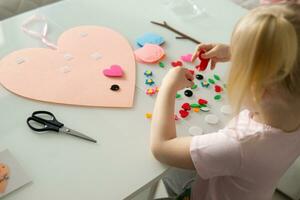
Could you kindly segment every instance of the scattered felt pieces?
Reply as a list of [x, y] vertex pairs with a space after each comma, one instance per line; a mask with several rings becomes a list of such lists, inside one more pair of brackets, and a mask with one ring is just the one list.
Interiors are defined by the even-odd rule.
[[178, 94], [177, 92], [176, 97], [177, 98], [181, 98], [181, 94]]
[[200, 110], [204, 112], [209, 112], [210, 110], [210, 108], [208, 107], [200, 107]]
[[204, 104], [208, 104], [208, 101], [204, 99], [199, 99], [198, 102], [200, 105]]
[[191, 107], [189, 103], [184, 103], [183, 105], [182, 103], [182, 107], [181, 105], [182, 109], [187, 110], [185, 111], [191, 110]]
[[153, 33], [145, 33], [145, 34], [138, 38], [137, 38], [136, 42], [139, 47], [142, 47], [146, 44], [150, 44], [161, 45], [165, 42], [163, 37], [157, 34]]
[[149, 78], [145, 80], [145, 84], [150, 85], [148, 86], [153, 86], [151, 85], [155, 84], [154, 80], [150, 78]]
[[180, 61], [172, 61], [171, 64], [173, 67], [183, 66], [183, 63]]
[[162, 68], [166, 67], [164, 66], [166, 65], [162, 62], [159, 62], [159, 66]]
[[110, 66], [110, 68], [105, 69], [102, 71], [105, 76], [110, 77], [122, 77], [123, 75], [123, 71], [121, 66], [117, 65], [114, 65]]
[[215, 81], [213, 79], [209, 78], [208, 81], [210, 84], [215, 84]]
[[211, 59], [206, 59], [202, 58], [202, 54], [206, 53], [205, 52], [204, 50], [201, 50], [198, 56], [198, 57], [200, 61], [200, 63], [197, 67], [196, 65], [196, 69], [198, 69], [200, 71], [205, 71], [207, 67], [210, 60]]
[[134, 51], [134, 56], [135, 54], [136, 59], [138, 62], [147, 63], [155, 63], [162, 59], [163, 58], [165, 54], [164, 50], [160, 46], [153, 44], [145, 44], [143, 47], [138, 49]]
[[184, 95], [188, 97], [192, 97], [193, 96], [193, 92], [190, 90], [185, 90], [184, 93]]
[[193, 108], [193, 111], [196, 112], [196, 113], [200, 111], [200, 109], [198, 108]]
[[221, 80], [220, 76], [216, 74], [214, 74], [214, 79], [219, 81], [220, 80]]
[[202, 106], [200, 104], [194, 103], [189, 105], [192, 107], [190, 108], [200, 108]]
[[151, 77], [153, 74], [151, 70], [145, 70], [144, 75], [147, 77]]
[[113, 84], [110, 89], [113, 91], [117, 91], [121, 89], [120, 88], [119, 85], [115, 84]]
[[189, 131], [190, 135], [195, 136], [204, 134], [203, 133], [203, 129], [200, 129], [202, 128], [195, 126], [193, 126], [189, 128]]
[[214, 88], [215, 92], [219, 93], [223, 91], [222, 87], [218, 85], [215, 85]]
[[187, 55], [182, 55], [181, 58], [181, 60], [185, 62], [190, 62], [188, 63], [192, 62], [192, 54], [185, 54]]
[[196, 89], [197, 87], [197, 85], [195, 84], [190, 88], [192, 89]]
[[223, 105], [220, 110], [221, 112], [222, 113], [226, 115], [228, 115], [232, 114], [232, 107], [229, 105]]
[[186, 118], [189, 114], [189, 112], [185, 110], [180, 110], [179, 113], [182, 118]]
[[222, 96], [218, 94], [219, 95], [215, 95], [214, 98], [215, 100], [219, 100], [223, 97]]
[[155, 88], [150, 88], [146, 89], [146, 94], [150, 96], [151, 96], [157, 93], [158, 91], [158, 87], [153, 87]]
[[151, 119], [152, 117], [152, 113], [146, 113], [145, 116], [147, 119]]
[[204, 77], [202, 76], [204, 75], [198, 74], [196, 76], [197, 81], [198, 80], [203, 80]]
[[208, 88], [210, 84], [206, 81], [202, 81], [201, 84], [202, 87], [207, 88]]
[[216, 115], [210, 114], [205, 117], [205, 121], [209, 124], [217, 124], [219, 121], [219, 119]]
[[194, 70], [189, 70], [189, 71], [193, 76], [194, 74]]

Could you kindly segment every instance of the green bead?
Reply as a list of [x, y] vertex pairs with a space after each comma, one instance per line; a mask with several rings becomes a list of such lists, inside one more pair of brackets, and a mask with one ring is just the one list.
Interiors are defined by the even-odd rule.
[[205, 104], [200, 104], [200, 108], [203, 108], [208, 106]]
[[214, 79], [219, 81], [221, 79], [220, 76], [219, 76], [216, 74], [214, 74]]
[[194, 103], [195, 104], [191, 104], [190, 107], [193, 108], [200, 108], [202, 106], [200, 104]]
[[215, 81], [213, 79], [209, 78], [208, 81], [210, 84], [215, 84]]
[[196, 89], [197, 87], [197, 85], [195, 84], [190, 88], [192, 89]]
[[181, 98], [181, 95], [177, 93], [176, 96], [176, 98]]
[[220, 95], [215, 95], [214, 98], [215, 100], [219, 100], [223, 97]]
[[164, 66], [166, 65], [162, 62], [159, 62], [159, 66], [162, 68], [166, 67]]

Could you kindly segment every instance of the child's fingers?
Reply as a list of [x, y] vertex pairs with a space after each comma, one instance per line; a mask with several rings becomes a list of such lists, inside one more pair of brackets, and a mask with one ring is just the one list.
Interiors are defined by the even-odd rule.
[[194, 77], [192, 73], [188, 70], [186, 70], [185, 75], [186, 79], [189, 80], [193, 81], [194, 79]]
[[213, 58], [214, 57], [218, 57], [218, 51], [217, 47], [214, 48], [208, 51], [203, 54], [202, 53], [202, 58], [207, 59]]
[[211, 62], [211, 70], [214, 70], [216, 66], [217, 61], [216, 63], [216, 61], [212, 59]]
[[201, 49], [205, 49], [207, 51], [213, 48], [213, 45], [211, 44], [201, 44], [197, 45], [194, 52], [192, 56], [192, 62], [196, 59], [199, 54], [199, 52]]

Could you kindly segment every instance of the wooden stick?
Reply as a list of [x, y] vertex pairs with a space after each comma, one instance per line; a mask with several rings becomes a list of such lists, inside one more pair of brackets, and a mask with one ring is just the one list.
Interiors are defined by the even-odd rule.
[[151, 21], [151, 23], [165, 28], [173, 32], [178, 34], [179, 35], [181, 36], [177, 36], [176, 39], [186, 39], [191, 41], [197, 44], [200, 44], [201, 42], [191, 37], [184, 33], [183, 33], [168, 25], [166, 21], [163, 21], [163, 23], [155, 22], [156, 21]]

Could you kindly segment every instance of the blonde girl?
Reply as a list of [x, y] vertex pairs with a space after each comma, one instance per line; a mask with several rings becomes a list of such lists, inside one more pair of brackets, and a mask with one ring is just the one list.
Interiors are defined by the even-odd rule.
[[[176, 137], [176, 130], [174, 118], [174, 112], [175, 96], [177, 91], [193, 85], [194, 76], [185, 68], [175, 68], [170, 70], [163, 80], [156, 102], [153, 114], [151, 133], [151, 149], [154, 155], [158, 160], [171, 166], [186, 169], [196, 170], [197, 174], [196, 180], [192, 185], [190, 194], [192, 199], [207, 200], [270, 200], [279, 179], [300, 154], [300, 34], [300, 5], [291, 3], [264, 6], [254, 9], [239, 21], [233, 32], [230, 46], [219, 44], [203, 44], [198, 47], [195, 56], [197, 55], [200, 49], [207, 50], [203, 57], [212, 58], [212, 68], [220, 61], [231, 61], [231, 67], [228, 82], [228, 94], [231, 103], [237, 115], [226, 127], [213, 133], [191, 137]], [[187, 200], [189, 195], [185, 190]]]

